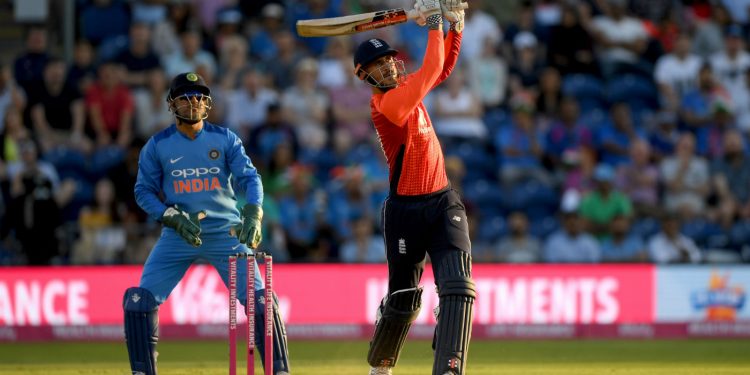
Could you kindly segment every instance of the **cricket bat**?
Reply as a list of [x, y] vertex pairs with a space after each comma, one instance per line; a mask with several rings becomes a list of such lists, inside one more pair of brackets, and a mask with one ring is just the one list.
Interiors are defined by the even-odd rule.
[[[395, 8], [386, 10], [339, 17], [318, 19], [303, 20], [297, 21], [296, 26], [298, 35], [305, 37], [325, 37], [352, 34], [380, 28], [403, 23], [419, 17], [419, 13], [415, 9], [406, 10], [402, 8]], [[462, 4], [463, 9], [469, 8], [467, 2]]]

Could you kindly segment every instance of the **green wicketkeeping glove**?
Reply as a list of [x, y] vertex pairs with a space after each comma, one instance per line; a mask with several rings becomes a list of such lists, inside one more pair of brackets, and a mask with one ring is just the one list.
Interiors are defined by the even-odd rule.
[[200, 221], [207, 216], [204, 210], [197, 213], [191, 214], [176, 207], [169, 207], [164, 213], [162, 217], [162, 223], [166, 226], [172, 228], [183, 238], [190, 244], [196, 247], [200, 246], [203, 243], [199, 236], [201, 231], [200, 225]]
[[243, 208], [241, 214], [241, 223], [232, 228], [232, 234], [237, 236], [240, 242], [253, 249], [257, 248], [261, 240], [262, 235], [261, 228], [261, 223], [263, 212], [261, 207], [253, 204], [248, 203]]

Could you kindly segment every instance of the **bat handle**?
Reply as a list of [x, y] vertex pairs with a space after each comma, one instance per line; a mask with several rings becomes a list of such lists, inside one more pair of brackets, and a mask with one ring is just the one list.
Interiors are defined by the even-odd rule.
[[[419, 18], [420, 13], [416, 10], [414, 9], [410, 9], [405, 11], [408, 19], [413, 20]], [[462, 2], [461, 4], [461, 8], [464, 9], [468, 9], [469, 7], [467, 2]]]

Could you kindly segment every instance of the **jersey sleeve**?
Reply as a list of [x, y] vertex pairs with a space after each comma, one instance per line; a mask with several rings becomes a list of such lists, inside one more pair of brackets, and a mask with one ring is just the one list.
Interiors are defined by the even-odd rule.
[[433, 86], [433, 88], [437, 86], [445, 80], [451, 73], [455, 66], [459, 56], [462, 38], [462, 33], [458, 33], [450, 31], [444, 41], [445, 60], [444, 60], [442, 72]]
[[226, 154], [229, 168], [239, 187], [244, 190], [247, 203], [251, 203], [256, 205], [261, 206], [263, 202], [263, 192], [261, 179], [259, 174], [246, 153], [241, 140], [234, 132], [227, 130], [228, 140], [228, 150]]
[[422, 65], [419, 70], [408, 77], [407, 81], [384, 94], [377, 109], [391, 122], [400, 126], [404, 125], [409, 115], [414, 109], [423, 99], [434, 85], [442, 72], [445, 58], [444, 42], [441, 30], [430, 30], [428, 34], [428, 41], [426, 50]]
[[162, 190], [161, 184], [163, 172], [162, 167], [159, 161], [154, 140], [151, 138], [140, 152], [137, 179], [134, 189], [134, 192], [137, 204], [152, 218], [159, 221], [167, 207], [159, 198], [159, 194]]

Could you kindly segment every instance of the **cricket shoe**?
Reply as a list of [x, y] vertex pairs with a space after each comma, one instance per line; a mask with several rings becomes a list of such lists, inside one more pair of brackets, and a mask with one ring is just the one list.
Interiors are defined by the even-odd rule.
[[391, 367], [384, 366], [382, 367], [371, 367], [371, 369], [369, 373], [369, 375], [392, 375]]

